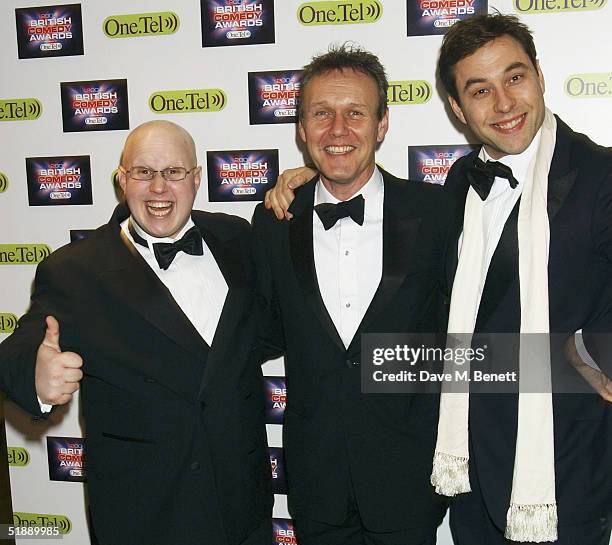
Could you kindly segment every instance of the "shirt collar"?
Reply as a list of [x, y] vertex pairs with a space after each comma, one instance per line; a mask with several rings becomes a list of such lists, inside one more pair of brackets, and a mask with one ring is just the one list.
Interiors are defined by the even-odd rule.
[[[351, 198], [361, 195], [363, 196], [367, 204], [369, 199], [371, 200], [383, 193], [384, 185], [382, 175], [379, 169], [375, 166], [371, 177], [358, 192], [354, 194]], [[316, 187], [314, 204], [331, 203], [336, 204], [340, 202], [340, 200], [330, 193], [320, 179], [318, 179]]]
[[188, 220], [181, 230], [180, 230], [175, 238], [165, 237], [158, 238], [151, 235], [145, 232], [138, 224], [131, 215], [129, 221], [130, 221], [136, 233], [140, 236], [147, 241], [148, 246], [151, 251], [152, 249], [152, 244], [161, 242], [168, 243], [172, 243], [181, 238], [186, 232], [188, 230], [195, 225], [191, 217], [188, 218]]

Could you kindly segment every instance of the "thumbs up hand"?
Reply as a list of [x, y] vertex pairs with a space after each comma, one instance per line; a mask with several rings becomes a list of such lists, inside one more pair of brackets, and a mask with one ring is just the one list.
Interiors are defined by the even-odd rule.
[[60, 346], [60, 329], [58, 321], [52, 316], [47, 316], [46, 321], [47, 327], [44, 338], [38, 349], [36, 362], [35, 379], [36, 392], [39, 398], [43, 403], [53, 405], [62, 405], [67, 403], [72, 399], [72, 395], [79, 389], [79, 382], [83, 376], [81, 369], [83, 362], [81, 356], [72, 352], [62, 352]]

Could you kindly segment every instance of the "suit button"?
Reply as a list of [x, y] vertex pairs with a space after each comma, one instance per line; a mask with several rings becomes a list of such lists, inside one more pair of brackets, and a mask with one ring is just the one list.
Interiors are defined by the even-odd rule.
[[200, 463], [196, 461], [197, 462], [192, 462], [190, 465], [190, 469], [193, 471], [200, 469]]
[[350, 368], [356, 367], [360, 365], [360, 362], [358, 361], [354, 361], [347, 359], [346, 361], [346, 365], [349, 369]]

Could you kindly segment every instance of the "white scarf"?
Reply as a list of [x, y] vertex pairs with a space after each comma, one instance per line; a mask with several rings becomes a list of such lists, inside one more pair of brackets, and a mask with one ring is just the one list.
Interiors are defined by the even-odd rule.
[[[550, 350], [549, 341], [548, 259], [550, 234], [547, 210], [547, 195], [548, 175], [556, 140], [556, 119], [547, 108], [542, 128], [541, 137], [536, 156], [529, 166], [519, 206], [518, 230], [521, 326], [520, 330], [518, 423], [511, 500], [504, 537], [513, 541], [544, 542], [557, 541], [557, 512], [555, 492], [554, 445]], [[466, 344], [470, 346], [480, 303], [484, 248], [482, 225], [483, 203], [474, 191], [469, 191], [466, 200], [461, 253], [453, 286], [448, 329], [449, 334], [467, 334]], [[441, 395], [438, 434], [431, 481], [439, 494], [450, 496], [470, 491], [468, 467], [469, 456], [468, 439], [469, 393], [452, 392], [452, 386], [445, 384]], [[526, 384], [548, 384], [542, 393], [526, 393]], [[447, 372], [453, 372], [451, 361]]]

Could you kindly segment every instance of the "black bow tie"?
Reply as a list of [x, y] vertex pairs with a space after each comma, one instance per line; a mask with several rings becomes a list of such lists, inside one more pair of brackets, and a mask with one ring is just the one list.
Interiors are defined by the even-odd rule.
[[483, 201], [486, 200], [490, 192], [494, 181], [496, 177], [504, 178], [508, 180], [512, 190], [518, 186], [518, 182], [512, 173], [511, 168], [499, 162], [491, 161], [484, 162], [476, 156], [472, 165], [468, 166], [466, 171], [466, 175], [470, 184]]
[[[178, 240], [172, 243], [153, 243], [153, 252], [160, 268], [164, 270], [167, 270], [176, 256], [180, 251], [192, 255], [203, 255], [203, 246], [201, 233], [197, 227], [193, 226]], [[148, 247], [147, 241], [137, 234], [130, 221], [128, 228], [135, 242], [143, 246]]]
[[364, 208], [365, 200], [361, 194], [349, 200], [340, 202], [336, 204], [330, 203], [323, 203], [315, 206], [314, 208], [326, 231], [335, 225], [338, 220], [342, 218], [349, 217], [359, 225], [363, 225], [364, 219]]

